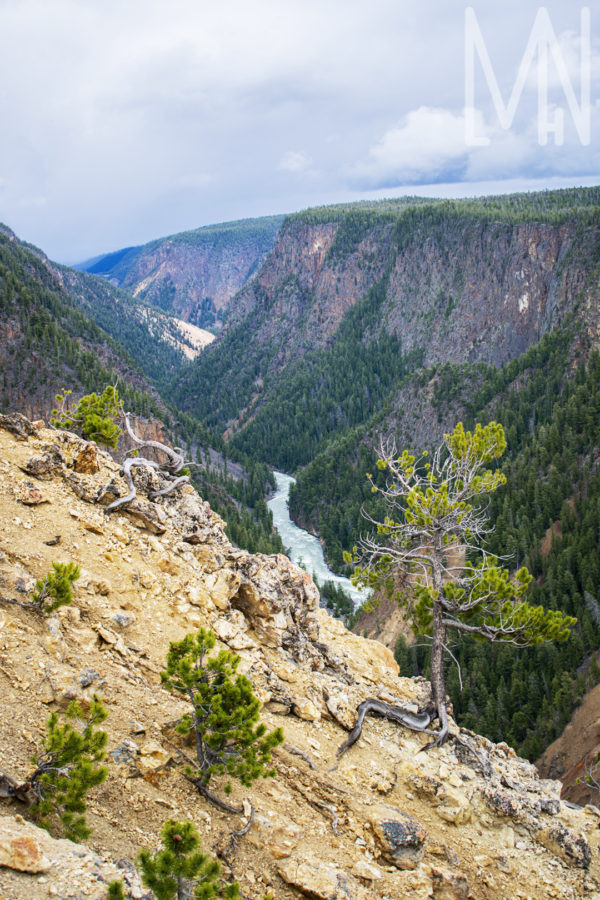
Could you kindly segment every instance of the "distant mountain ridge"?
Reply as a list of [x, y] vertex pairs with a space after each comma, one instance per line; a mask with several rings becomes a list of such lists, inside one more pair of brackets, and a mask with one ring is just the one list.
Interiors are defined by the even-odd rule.
[[77, 265], [76, 269], [101, 276], [114, 285], [123, 288], [139, 300], [173, 314], [196, 326], [214, 331], [220, 330], [232, 298], [258, 270], [275, 244], [275, 240], [285, 216], [279, 215], [217, 224], [157, 239], [144, 245], [121, 249]]

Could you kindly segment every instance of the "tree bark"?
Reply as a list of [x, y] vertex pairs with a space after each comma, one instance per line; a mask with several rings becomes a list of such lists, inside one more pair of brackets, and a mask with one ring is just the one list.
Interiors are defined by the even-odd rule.
[[445, 686], [444, 663], [446, 636], [446, 628], [443, 608], [440, 601], [443, 589], [442, 560], [442, 536], [435, 534], [432, 560], [432, 585], [437, 595], [433, 602], [433, 622], [431, 664], [431, 678], [432, 698], [438, 717], [440, 725], [440, 729], [434, 745], [441, 746], [447, 740], [449, 733], [446, 704], [446, 691]]

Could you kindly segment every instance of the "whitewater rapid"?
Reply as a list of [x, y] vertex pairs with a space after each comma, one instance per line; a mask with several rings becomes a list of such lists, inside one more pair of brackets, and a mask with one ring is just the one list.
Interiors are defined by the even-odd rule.
[[273, 515], [274, 524], [292, 561], [297, 564], [302, 564], [305, 569], [322, 584], [327, 580], [341, 587], [352, 600], [356, 608], [368, 598], [368, 594], [355, 587], [348, 578], [334, 574], [328, 567], [325, 561], [321, 544], [317, 538], [299, 527], [290, 519], [288, 500], [291, 486], [296, 482], [293, 477], [279, 472], [274, 472], [277, 488], [276, 493], [267, 503]]

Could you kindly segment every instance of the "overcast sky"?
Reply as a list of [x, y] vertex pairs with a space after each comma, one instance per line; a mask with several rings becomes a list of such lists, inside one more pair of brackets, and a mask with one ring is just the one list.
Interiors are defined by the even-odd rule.
[[[591, 74], [581, 79], [581, 9], [573, 0], [548, 0], [548, 19], [533, 26], [540, 6], [527, 0], [472, 0], [474, 14], [465, 25], [465, 3], [443, 0], [167, 0], [0, 0], [0, 220], [55, 259], [71, 262], [160, 236], [215, 222], [295, 210], [316, 204], [398, 194], [463, 195], [527, 188], [600, 183], [600, 0], [587, 1], [591, 22]], [[564, 115], [564, 141], [557, 147], [553, 134], [540, 146], [538, 103], [540, 74], [548, 75], [548, 116]], [[533, 60], [509, 126], [503, 129], [490, 83], [496, 80], [502, 104], [508, 104], [529, 41]], [[465, 129], [465, 47], [472, 45], [475, 23], [480, 36], [472, 78], [475, 106], [469, 138]], [[586, 138], [581, 86], [590, 84], [590, 135]]]

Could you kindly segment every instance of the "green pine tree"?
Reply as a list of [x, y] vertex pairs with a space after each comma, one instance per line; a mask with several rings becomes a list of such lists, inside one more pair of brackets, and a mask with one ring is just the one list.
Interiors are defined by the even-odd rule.
[[224, 884], [221, 877], [221, 865], [209, 855], [201, 852], [199, 835], [193, 823], [169, 820], [165, 824], [161, 830], [163, 848], [153, 854], [147, 850], [142, 850], [139, 855], [137, 865], [141, 871], [143, 884], [153, 892], [157, 900], [210, 900], [214, 898], [233, 900], [240, 897], [237, 883]]
[[[56, 819], [60, 820], [66, 837], [76, 841], [86, 839], [91, 833], [91, 829], [87, 827], [85, 817], [86, 804], [85, 799], [87, 792], [104, 781], [107, 774], [106, 768], [97, 764], [104, 758], [107, 733], [93, 727], [105, 720], [107, 713], [101, 701], [95, 696], [91, 703], [87, 719], [79, 731], [68, 722], [61, 724], [57, 713], [53, 712], [47, 724], [47, 732], [42, 753], [31, 760], [36, 767], [24, 784], [19, 786], [21, 793], [25, 788], [34, 798], [30, 811], [35, 822], [49, 831]], [[66, 718], [82, 721], [82, 710], [77, 702], [73, 700], [66, 712]]]
[[123, 415], [122, 405], [116, 386], [108, 385], [104, 389], [101, 395], [94, 393], [84, 396], [75, 404], [69, 406], [70, 390], [63, 390], [62, 394], [56, 394], [57, 407], [52, 410], [51, 422], [55, 427], [74, 431], [82, 435], [85, 439], [116, 449], [122, 429], [114, 420]]
[[[197, 766], [186, 773], [205, 797], [230, 812], [242, 812], [214, 796], [207, 788], [214, 775], [227, 775], [237, 778], [246, 788], [259, 777], [271, 777], [277, 773], [269, 767], [272, 749], [283, 742], [283, 731], [279, 728], [267, 734], [265, 724], [258, 724], [260, 703], [254, 694], [251, 682], [244, 675], [236, 675], [240, 657], [227, 650], [220, 650], [217, 655], [207, 656], [216, 644], [214, 633], [201, 628], [196, 635], [187, 635], [182, 641], [170, 643], [166, 669], [161, 674], [162, 683], [167, 687], [187, 697], [192, 703], [193, 711], [182, 718], [177, 727], [178, 732], [183, 735], [192, 734], [195, 740]], [[229, 780], [224, 788], [226, 793], [232, 792]]]
[[106, 900], [126, 900], [122, 881], [116, 880], [109, 884], [107, 893]]
[[32, 605], [41, 611], [48, 614], [62, 606], [70, 604], [73, 598], [72, 585], [81, 575], [79, 566], [72, 562], [64, 564], [52, 562], [53, 571], [46, 574], [43, 579], [38, 580], [35, 585], [34, 590], [30, 598]]
[[[383, 499], [386, 514], [379, 520], [369, 517], [378, 534], [364, 538], [351, 556], [346, 553], [346, 562], [359, 563], [352, 578], [356, 584], [380, 590], [396, 600], [412, 621], [415, 632], [430, 639], [432, 699], [440, 725], [436, 743], [442, 745], [449, 735], [446, 705], [445, 658], [447, 651], [447, 633], [454, 631], [483, 640], [525, 647], [540, 645], [547, 641], [567, 641], [577, 620], [559, 611], [532, 605], [525, 599], [533, 578], [524, 566], [512, 574], [498, 564], [502, 561], [486, 549], [484, 541], [491, 530], [487, 517], [486, 497], [506, 483], [506, 476], [494, 464], [507, 448], [503, 426], [494, 422], [466, 431], [460, 421], [430, 458], [425, 450], [419, 459], [405, 450], [398, 456], [394, 447], [382, 446], [376, 466], [387, 475], [384, 485], [367, 474], [373, 492]], [[488, 702], [485, 714], [489, 732], [494, 726], [498, 710], [494, 700]], [[564, 706], [574, 700], [571, 678], [559, 697]]]

